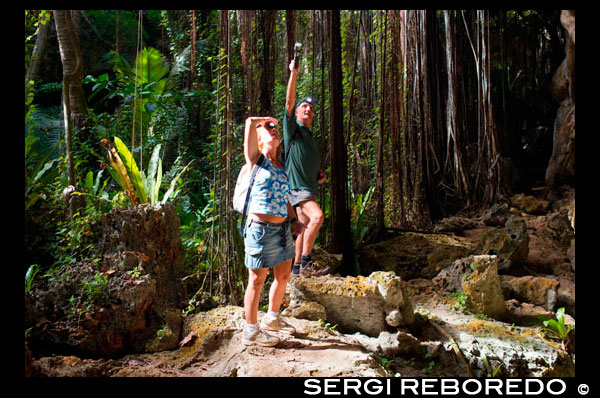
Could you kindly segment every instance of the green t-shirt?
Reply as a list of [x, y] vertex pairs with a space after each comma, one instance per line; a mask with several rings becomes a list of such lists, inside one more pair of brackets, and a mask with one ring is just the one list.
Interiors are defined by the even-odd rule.
[[320, 159], [317, 145], [310, 129], [303, 125], [300, 121], [296, 120], [295, 115], [288, 116], [287, 109], [284, 113], [284, 121], [283, 130], [285, 151], [288, 155], [285, 159], [286, 167], [290, 189], [301, 190], [308, 190], [316, 193], [318, 190], [318, 173], [320, 169]]

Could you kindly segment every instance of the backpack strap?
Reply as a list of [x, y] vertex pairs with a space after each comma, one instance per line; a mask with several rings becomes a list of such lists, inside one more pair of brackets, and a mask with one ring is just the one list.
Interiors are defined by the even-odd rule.
[[240, 230], [243, 236], [244, 235], [245, 223], [251, 192], [254, 182], [257, 173], [264, 162], [265, 157], [261, 152], [257, 161], [252, 170], [243, 210], [242, 215], [240, 226]]

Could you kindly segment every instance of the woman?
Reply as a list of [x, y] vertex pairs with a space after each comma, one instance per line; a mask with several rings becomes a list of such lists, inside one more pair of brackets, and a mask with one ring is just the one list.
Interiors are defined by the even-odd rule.
[[[269, 117], [250, 117], [245, 120], [244, 152], [247, 165], [251, 169], [256, 163], [261, 153], [266, 157], [257, 175], [252, 189], [248, 211], [248, 221], [245, 228], [244, 240], [245, 248], [245, 264], [249, 271], [249, 279], [244, 301], [246, 323], [243, 333], [242, 342], [246, 345], [272, 346], [279, 343], [279, 338], [271, 335], [265, 331], [280, 331], [292, 334], [296, 331], [280, 317], [279, 311], [291, 270], [292, 260], [295, 254], [294, 245], [290, 231], [290, 222], [296, 234], [302, 231], [303, 225], [297, 221], [293, 209], [287, 199], [289, 187], [285, 169], [278, 156], [280, 140], [276, 119]], [[257, 318], [260, 293], [270, 268], [273, 268], [274, 280], [269, 293], [269, 312], [263, 318], [259, 328]]]

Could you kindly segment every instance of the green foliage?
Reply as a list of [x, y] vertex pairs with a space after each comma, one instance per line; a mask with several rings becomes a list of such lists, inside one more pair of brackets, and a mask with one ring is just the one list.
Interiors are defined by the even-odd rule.
[[[148, 172], [148, 176], [142, 171], [138, 167], [136, 162], [128, 148], [118, 137], [114, 137], [115, 146], [120, 156], [111, 158], [111, 162], [110, 170], [113, 177], [125, 191], [128, 191], [128, 187], [132, 186], [135, 193], [133, 197], [138, 199], [142, 203], [149, 203], [153, 205], [158, 203], [161, 184], [163, 179], [162, 166], [162, 162], [159, 157], [160, 151], [160, 144], [155, 147], [149, 163]], [[180, 179], [181, 175], [187, 170], [193, 161], [192, 160], [178, 172], [171, 182], [168, 189], [164, 194], [161, 203], [163, 204], [176, 195], [176, 191], [177, 185], [183, 183]]]
[[219, 215], [217, 204], [215, 200], [214, 189], [209, 192], [204, 194], [207, 199], [206, 205], [202, 209], [186, 212], [188, 216], [183, 219], [180, 229], [182, 243], [185, 253], [185, 263], [190, 268], [186, 271], [189, 275], [183, 279], [210, 270], [216, 262], [216, 253], [209, 250], [209, 243], [211, 239], [213, 228], [217, 228]]
[[25, 118], [25, 150], [24, 154], [25, 158], [25, 211], [31, 208], [37, 203], [39, 199], [45, 199], [47, 194], [45, 189], [51, 179], [56, 176], [56, 169], [53, 167], [57, 161], [56, 159], [48, 160], [62, 141], [58, 141], [51, 150], [44, 152], [42, 147], [39, 144], [40, 140], [38, 136], [34, 134], [36, 123], [34, 116], [36, 108], [32, 105], [33, 97], [33, 92], [30, 92], [25, 104], [30, 106]]
[[[138, 35], [138, 15], [137, 11], [119, 10], [118, 19], [119, 47], [119, 51], [123, 53], [128, 53], [135, 50], [135, 41], [130, 39]], [[85, 15], [92, 24], [98, 36], [104, 38], [107, 42], [114, 43], [116, 38], [117, 14], [114, 10], [84, 10]], [[145, 26], [142, 26], [142, 38], [145, 42], [149, 36]]]
[[142, 180], [142, 176], [132, 155], [125, 144], [117, 137], [114, 137], [115, 145], [120, 155], [120, 157], [127, 172], [127, 174], [132, 183], [135, 190], [136, 195], [140, 202], [144, 203], [148, 202], [148, 197]]
[[465, 310], [466, 306], [467, 296], [466, 292], [462, 291], [458, 292], [454, 292], [449, 295], [450, 297], [455, 299], [455, 301], [453, 305], [452, 306], [452, 310], [459, 312], [463, 312]]
[[97, 271], [93, 277], [89, 279], [83, 279], [81, 282], [81, 291], [77, 296], [73, 295], [69, 300], [70, 310], [67, 316], [68, 319], [75, 320], [79, 323], [84, 315], [92, 311], [94, 304], [101, 300], [107, 299], [109, 295], [108, 282], [108, 276]]
[[[53, 149], [49, 153], [42, 157], [38, 158], [32, 152], [32, 147], [38, 139], [37, 137], [30, 135], [25, 138], [25, 157], [26, 161], [25, 180], [25, 211], [34, 206], [39, 199], [46, 199], [46, 194], [43, 189], [48, 183], [50, 179], [56, 175], [56, 171], [53, 167], [58, 159], [47, 160], [50, 155], [59, 144], [58, 142]], [[28, 163], [27, 159], [38, 159]]]
[[[353, 239], [356, 248], [361, 243], [368, 229], [366, 211], [376, 186], [371, 186], [364, 195], [362, 194], [352, 195], [350, 207], [351, 205], [351, 227]], [[350, 188], [348, 191], [352, 192]]]
[[83, 279], [81, 283], [85, 294], [86, 299], [91, 302], [95, 302], [100, 299], [106, 298], [108, 295], [108, 276], [103, 274], [99, 272], [96, 272], [93, 278], [90, 280]]
[[56, 231], [56, 238], [54, 246], [55, 263], [53, 265], [55, 269], [61, 269], [68, 265], [84, 259], [89, 259], [93, 261], [98, 261], [96, 250], [97, 244], [93, 232], [93, 228], [97, 220], [98, 215], [93, 207], [84, 210], [84, 213], [77, 212], [72, 219], [57, 222]]
[[36, 37], [39, 30], [39, 26], [50, 22], [51, 16], [51, 12], [48, 10], [25, 10], [25, 68], [28, 69]]
[[560, 339], [564, 349], [565, 347], [565, 343], [569, 332], [574, 328], [574, 324], [568, 327], [565, 327], [565, 309], [566, 308], [562, 307], [556, 310], [556, 320], [552, 319], [548, 319], [543, 321], [544, 327], [541, 328], [542, 330], [550, 335]]
[[387, 369], [397, 360], [396, 358], [390, 359], [384, 357], [377, 353], [374, 353], [373, 355], [376, 360], [385, 368]]
[[[101, 186], [100, 186], [102, 175], [105, 170], [100, 170], [97, 174], [95, 179], [94, 176], [93, 171], [89, 171], [86, 175], [85, 181], [85, 187], [90, 196], [100, 199], [107, 199], [108, 195], [105, 188], [109, 179], [105, 179]], [[91, 207], [93, 204], [90, 198], [86, 198], [87, 207]]]
[[338, 326], [337, 324], [332, 325], [331, 323], [323, 321], [324, 320], [319, 319], [318, 322], [320, 325], [331, 331], [335, 332]]
[[28, 269], [25, 276], [25, 291], [28, 292], [31, 290], [32, 284], [36, 276], [40, 269], [39, 265], [37, 264], [32, 264]]

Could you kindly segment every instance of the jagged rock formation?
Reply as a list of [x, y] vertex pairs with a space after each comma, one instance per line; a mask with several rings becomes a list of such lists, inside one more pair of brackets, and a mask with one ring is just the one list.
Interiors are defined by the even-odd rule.
[[116, 357], [131, 353], [160, 351], [175, 348], [180, 338], [182, 321], [180, 308], [184, 305], [181, 280], [183, 269], [183, 252], [179, 232], [179, 220], [171, 204], [159, 206], [141, 205], [131, 209], [116, 211], [103, 215], [94, 227], [94, 232], [99, 241], [98, 250], [101, 260], [98, 265], [91, 262], [71, 264], [62, 271], [48, 289], [37, 288], [26, 294], [25, 317], [25, 328], [30, 329], [28, 343], [32, 350], [64, 352], [91, 357]]
[[554, 141], [553, 151], [546, 172], [546, 183], [552, 190], [556, 190], [563, 184], [570, 184], [574, 186], [575, 180], [575, 10], [563, 10], [561, 14], [561, 24], [567, 33], [566, 54], [565, 58], [553, 76], [551, 87], [552, 97], [560, 104], [554, 126]]
[[339, 325], [340, 329], [351, 333], [358, 332], [371, 336], [377, 336], [383, 331], [387, 331], [389, 327], [408, 326], [414, 322], [412, 307], [405, 290], [403, 280], [391, 272], [376, 272], [367, 277], [339, 277], [329, 276], [305, 278], [293, 278], [288, 285], [289, 305], [284, 314], [298, 318], [304, 316], [307, 307], [321, 308], [324, 316], [323, 320]]

